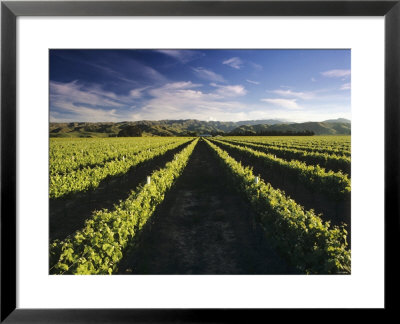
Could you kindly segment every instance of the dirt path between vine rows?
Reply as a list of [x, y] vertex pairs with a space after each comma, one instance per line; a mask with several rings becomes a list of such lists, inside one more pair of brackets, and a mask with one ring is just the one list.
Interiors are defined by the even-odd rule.
[[250, 206], [237, 192], [230, 188], [219, 160], [204, 141], [199, 141], [183, 173], [146, 225], [137, 235], [131, 248], [119, 265], [119, 274], [285, 274], [294, 272], [272, 248], [270, 243], [266, 240], [257, 224], [254, 220], [255, 216]]

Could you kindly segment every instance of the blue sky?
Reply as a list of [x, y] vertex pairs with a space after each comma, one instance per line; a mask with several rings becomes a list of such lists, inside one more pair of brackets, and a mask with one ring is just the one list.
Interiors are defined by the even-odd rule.
[[84, 121], [86, 122], [154, 120], [169, 119], [190, 119], [228, 121], [267, 119], [277, 119], [296, 122], [317, 121], [341, 117], [351, 119], [350, 96], [351, 86], [350, 50], [165, 50], [50, 50], [50, 122]]

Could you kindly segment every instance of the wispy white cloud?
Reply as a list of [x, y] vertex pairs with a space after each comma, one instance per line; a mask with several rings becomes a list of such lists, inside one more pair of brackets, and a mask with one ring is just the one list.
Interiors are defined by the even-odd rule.
[[65, 83], [50, 81], [50, 106], [52, 107], [50, 117], [52, 121], [62, 121], [66, 119], [73, 121], [99, 122], [104, 121], [118, 121], [125, 118], [124, 109], [128, 102], [136, 99], [129, 96], [120, 96], [110, 91], [105, 91], [98, 85], [85, 85], [81, 84], [76, 81]]
[[[317, 120], [311, 115], [321, 113], [319, 109], [307, 115], [309, 107], [298, 103], [300, 99], [307, 97], [304, 92], [298, 92], [288, 89], [280, 89], [273, 91], [280, 98], [264, 98], [257, 104], [242, 103], [239, 99], [247, 94], [246, 88], [242, 85], [227, 85], [214, 82], [210, 83], [211, 88], [206, 88], [201, 84], [190, 81], [170, 82], [162, 85], [132, 89], [127, 95], [122, 96], [110, 91], [105, 91], [98, 85], [83, 85], [76, 81], [68, 83], [51, 82], [50, 83], [51, 93], [50, 99], [52, 108], [50, 118], [54, 122], [81, 121], [92, 122], [134, 120], [187, 119], [231, 121], [265, 119], [273, 118], [282, 119], [300, 120], [309, 116], [309, 120]], [[327, 117], [319, 120], [329, 119], [328, 114]], [[289, 118], [288, 110], [291, 110]], [[304, 115], [299, 113], [304, 111]]]
[[223, 97], [230, 97], [243, 96], [247, 94], [247, 90], [241, 85], [220, 85], [213, 83], [209, 84], [216, 88], [218, 88], [217, 89], [215, 93]]
[[298, 99], [288, 99], [278, 98], [274, 99], [268, 98], [263, 98], [265, 99], [261, 99], [261, 101], [269, 103], [273, 105], [289, 109], [299, 109], [302, 108], [298, 105], [296, 101]]
[[316, 82], [316, 80], [313, 76], [311, 79], [312, 82]]
[[138, 72], [141, 70], [143, 74], [141, 75], [145, 76], [150, 79], [155, 81], [164, 82], [168, 79], [167, 78], [159, 72], [153, 68], [148, 66], [143, 65], [139, 68], [141, 69], [136, 72]]
[[347, 83], [343, 84], [340, 88], [340, 90], [350, 90], [351, 88], [351, 83]]
[[182, 81], [178, 82], [168, 83], [161, 87], [163, 89], [188, 89], [200, 87], [203, 85], [201, 84], [192, 83], [191, 81]]
[[103, 91], [100, 87], [96, 85], [92, 85], [89, 87], [80, 84], [76, 81], [68, 83], [63, 83], [52, 81], [50, 83], [50, 100], [52, 105], [56, 105], [62, 102], [67, 102], [79, 104], [86, 104], [94, 106], [106, 106], [119, 107], [124, 105], [119, 99], [115, 93], [108, 91]]
[[261, 83], [256, 81], [255, 81], [247, 79], [246, 78], [246, 82], [253, 84], [258, 85]]
[[314, 98], [315, 97], [314, 93], [310, 92], [296, 92], [289, 89], [287, 90], [283, 90], [279, 89], [277, 90], [273, 90], [272, 92], [278, 95], [286, 97], [292, 97], [301, 99], [305, 100]]
[[248, 91], [241, 85], [224, 85], [212, 83], [213, 90], [205, 92], [200, 90], [203, 85], [189, 81], [184, 81], [168, 83], [158, 87], [133, 88], [127, 96], [119, 96], [112, 92], [103, 91], [97, 85], [85, 86], [76, 82], [64, 83], [51, 82], [51, 88], [50, 103], [52, 108], [51, 121], [85, 121], [90, 122], [113, 121], [152, 119], [150, 120], [193, 118], [204, 120], [206, 115], [209, 119], [223, 120], [245, 109], [245, 105], [236, 101], [232, 101], [232, 98], [245, 95]]
[[326, 77], [346, 77], [351, 75], [351, 70], [337, 69], [333, 69], [335, 70], [324, 71], [326, 72], [321, 72], [322, 75]]
[[132, 98], [140, 98], [144, 95], [144, 91], [150, 87], [143, 87], [141, 88], [132, 89], [129, 93], [129, 96]]
[[206, 92], [200, 88], [203, 86], [189, 81], [170, 83], [158, 88], [153, 88], [147, 92], [153, 97], [144, 103], [142, 107], [129, 116], [131, 119], [136, 120], [149, 119], [153, 120], [162, 119], [189, 119], [212, 120], [229, 120], [234, 119], [239, 120], [244, 117], [238, 114], [245, 111], [246, 105], [231, 99], [247, 94], [246, 89], [240, 85], [221, 85], [214, 83], [210, 84], [216, 90]]
[[243, 62], [240, 58], [236, 57], [232, 57], [232, 58], [226, 60], [221, 63], [229, 66], [235, 69], [241, 69]]
[[[166, 82], [168, 81], [166, 77], [154, 68], [134, 59], [123, 57], [115, 57], [115, 63], [108, 66], [104, 66], [103, 64], [87, 61], [81, 61], [81, 63], [84, 63], [102, 71], [107, 74], [111, 77], [116, 78], [121, 81], [134, 84], [138, 84], [137, 78], [143, 79], [147, 81], [154, 82]], [[124, 69], [123, 69], [119, 66], [124, 66]]]
[[199, 92], [201, 91], [191, 90], [202, 86], [201, 84], [196, 84], [189, 81], [182, 81], [180, 82], [168, 83], [160, 87], [149, 90], [148, 93], [151, 96], [157, 98], [163, 98], [168, 99], [171, 97], [175, 96], [178, 98], [189, 98], [198, 96], [203, 93]]
[[262, 65], [252, 62], [249, 62], [249, 63], [255, 70], [259, 72], [263, 70], [263, 69]]
[[192, 68], [196, 75], [200, 78], [211, 81], [216, 82], [226, 82], [226, 80], [220, 75], [210, 70], [208, 70], [202, 67], [198, 67], [196, 68]]
[[52, 111], [50, 115], [50, 121], [55, 122], [69, 121], [92, 122], [117, 121], [121, 120], [121, 114], [117, 113], [117, 109], [108, 109], [92, 108], [68, 102], [60, 102], [56, 107], [62, 111]]
[[192, 61], [205, 55], [205, 54], [198, 51], [186, 50], [177, 50], [166, 49], [162, 50], [157, 50], [157, 52], [164, 54], [173, 58], [179, 61], [184, 64], [188, 62]]

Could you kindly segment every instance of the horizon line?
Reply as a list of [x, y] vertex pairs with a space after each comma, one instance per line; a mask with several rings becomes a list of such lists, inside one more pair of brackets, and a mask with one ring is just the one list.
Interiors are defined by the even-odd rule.
[[152, 119], [133, 120], [111, 121], [98, 121], [94, 122], [86, 121], [49, 121], [49, 123], [113, 123], [136, 122], [140, 122], [147, 121], [151, 122], [160, 121], [184, 121], [191, 120], [205, 122], [229, 122], [234, 123], [250, 121], [257, 121], [270, 120], [282, 122], [292, 123], [296, 123], [319, 122], [323, 122], [329, 120], [334, 120], [343, 119], [347, 120], [351, 122], [351, 119], [347, 118], [339, 117], [340, 118], [335, 118], [327, 119], [322, 121], [318, 120], [312, 120], [300, 122], [288, 121], [283, 120], [279, 119], [252, 119], [236, 121], [228, 120], [205, 120], [189, 118], [185, 119], [158, 119], [150, 120]]

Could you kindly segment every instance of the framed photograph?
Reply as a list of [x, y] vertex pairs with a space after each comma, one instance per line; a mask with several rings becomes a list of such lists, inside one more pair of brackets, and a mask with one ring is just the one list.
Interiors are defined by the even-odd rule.
[[400, 9], [399, 1], [91, 1], [3, 1], [1, 7], [1, 158], [1, 320], [7, 323], [28, 322], [166, 322], [235, 321], [238, 316], [261, 315], [271, 309], [392, 309], [394, 301], [389, 298], [396, 280], [388, 256], [396, 253], [394, 241], [398, 234], [399, 97]]

